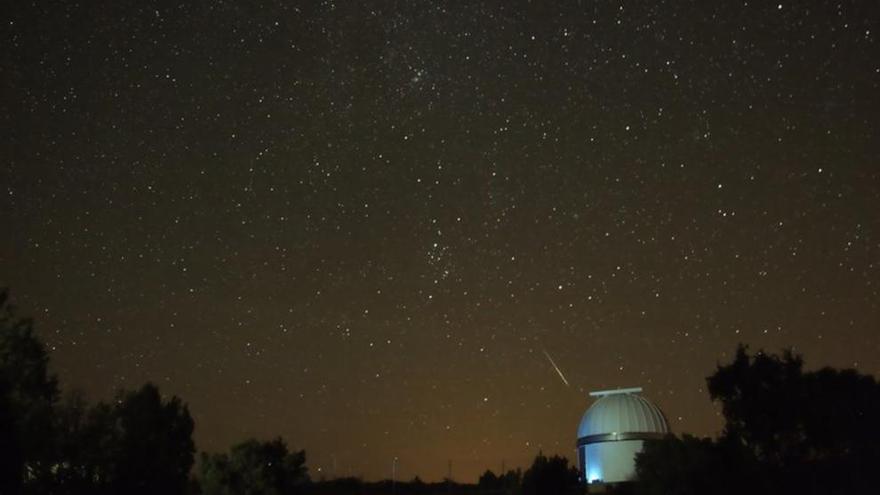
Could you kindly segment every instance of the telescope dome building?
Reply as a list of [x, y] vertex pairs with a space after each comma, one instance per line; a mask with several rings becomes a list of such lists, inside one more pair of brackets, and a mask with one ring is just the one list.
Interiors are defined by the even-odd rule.
[[632, 480], [635, 475], [635, 455], [642, 450], [645, 440], [663, 438], [670, 430], [664, 415], [658, 407], [640, 395], [641, 388], [622, 389], [591, 392], [589, 396], [597, 398], [583, 416], [578, 428], [577, 441], [579, 466], [586, 483], [614, 483]]

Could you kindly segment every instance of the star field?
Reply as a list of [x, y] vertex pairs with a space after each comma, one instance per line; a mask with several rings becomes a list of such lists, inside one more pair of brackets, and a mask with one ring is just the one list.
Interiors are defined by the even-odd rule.
[[[101, 399], [149, 380], [187, 402], [196, 422], [197, 449], [217, 452], [246, 437], [283, 436], [292, 447], [306, 449], [311, 475], [388, 478], [396, 455], [398, 478], [441, 479], [452, 459], [454, 479], [473, 481], [482, 470], [525, 465], [539, 450], [574, 457], [575, 431], [590, 390], [637, 385], [666, 412], [674, 431], [711, 435], [722, 425], [703, 385], [717, 362], [728, 361], [738, 342], [770, 350], [792, 347], [812, 366], [830, 365], [880, 373], [880, 163], [880, 9], [874, 1], [812, 2], [450, 2], [422, 0], [377, 2], [17, 2], [2, 14], [2, 161], [0, 173], [0, 286], [8, 286], [22, 313], [33, 316], [63, 385]], [[547, 351], [572, 385], [567, 388], [544, 355]]]

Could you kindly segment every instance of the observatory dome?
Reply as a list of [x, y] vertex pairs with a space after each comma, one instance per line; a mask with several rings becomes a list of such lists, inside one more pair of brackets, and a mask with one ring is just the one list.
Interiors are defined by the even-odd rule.
[[579, 465], [584, 480], [588, 485], [631, 481], [635, 475], [635, 458], [642, 449], [645, 441], [664, 437], [669, 431], [668, 423], [659, 408], [638, 394], [642, 388], [631, 388], [593, 392], [589, 395], [597, 399], [583, 416], [578, 427], [577, 440]]
[[658, 407], [646, 399], [634, 393], [627, 393], [610, 393], [603, 395], [587, 410], [583, 416], [578, 429], [578, 438], [582, 438], [597, 435], [628, 433], [654, 433], [665, 434], [669, 432], [667, 421]]

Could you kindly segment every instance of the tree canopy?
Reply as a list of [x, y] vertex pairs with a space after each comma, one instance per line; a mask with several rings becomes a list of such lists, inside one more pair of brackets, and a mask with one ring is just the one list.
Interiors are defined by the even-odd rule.
[[305, 451], [289, 452], [286, 444], [283, 439], [277, 438], [271, 441], [262, 442], [252, 439], [233, 446], [228, 454], [202, 454], [200, 479], [202, 491], [205, 495], [276, 495], [300, 493], [303, 487], [309, 480], [305, 463]]
[[73, 392], [60, 402], [57, 379], [48, 372], [49, 357], [45, 347], [35, 334], [31, 320], [18, 318], [8, 302], [8, 293], [0, 290], [0, 443], [0, 494], [32, 493], [71, 494], [181, 494], [186, 491], [194, 452], [192, 437], [194, 424], [185, 404], [177, 397], [163, 399], [157, 387], [148, 383], [136, 391], [120, 391], [113, 403], [89, 405], [82, 394]]
[[175, 396], [164, 402], [156, 386], [149, 383], [137, 391], [121, 393], [113, 412], [116, 428], [117, 458], [112, 471], [113, 483], [118, 489], [130, 494], [182, 493], [186, 487], [189, 473], [194, 461], [194, 446], [191, 436], [195, 426], [186, 406]]
[[669, 437], [665, 440], [648, 444], [636, 462], [642, 492], [649, 493], [687, 494], [692, 493], [733, 493], [747, 491], [751, 493], [872, 493], [875, 481], [871, 473], [880, 460], [880, 386], [874, 378], [850, 369], [840, 370], [828, 368], [804, 372], [802, 358], [787, 351], [780, 356], [760, 352], [750, 355], [747, 348], [740, 345], [732, 362], [718, 367], [707, 380], [710, 397], [721, 405], [725, 421], [723, 433], [717, 441]]
[[0, 461], [0, 492], [16, 493], [22, 489], [24, 479], [45, 476], [54, 464], [53, 425], [53, 409], [59, 395], [57, 379], [48, 372], [48, 356], [44, 346], [34, 334], [32, 320], [18, 317], [13, 306], [9, 305], [8, 292], [3, 289], [0, 293], [0, 438], [3, 446]]
[[564, 495], [580, 493], [581, 488], [579, 474], [576, 468], [568, 465], [568, 459], [555, 455], [549, 458], [539, 452], [530, 468], [524, 472], [521, 485], [523, 495]]
[[512, 492], [519, 488], [522, 477], [522, 472], [518, 469], [514, 470], [510, 470], [497, 476], [492, 470], [487, 470], [479, 477], [477, 486], [481, 489], [493, 491]]

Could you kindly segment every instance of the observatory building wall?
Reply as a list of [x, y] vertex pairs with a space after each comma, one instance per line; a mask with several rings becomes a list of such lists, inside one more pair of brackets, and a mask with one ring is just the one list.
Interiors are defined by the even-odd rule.
[[588, 470], [584, 476], [588, 483], [607, 481], [629, 481], [634, 475], [634, 461], [636, 454], [642, 450], [644, 441], [640, 440], [619, 441], [595, 443], [584, 446], [585, 450], [586, 464]]

